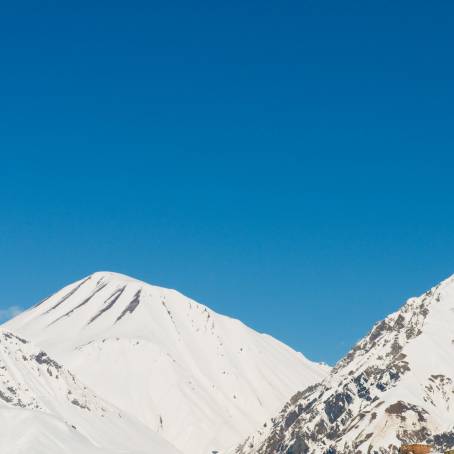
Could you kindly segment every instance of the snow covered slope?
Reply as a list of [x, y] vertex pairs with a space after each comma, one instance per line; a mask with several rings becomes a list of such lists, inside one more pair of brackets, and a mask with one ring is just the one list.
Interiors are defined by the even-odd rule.
[[38, 411], [16, 409], [0, 406], [0, 430], [1, 434], [0, 441], [0, 452], [11, 454], [77, 454], [81, 453], [86, 454], [110, 454], [113, 452], [97, 447], [70, 426], [54, 416]]
[[0, 330], [0, 453], [64, 454], [114, 454], [127, 453], [142, 454], [149, 453], [178, 454], [177, 450], [140, 422], [123, 413], [117, 408], [101, 399], [92, 391], [84, 385], [71, 373], [41, 350], [37, 349], [27, 341], [9, 332]]
[[186, 454], [209, 454], [213, 451], [223, 451], [239, 442], [279, 409], [293, 393], [324, 378], [329, 371], [327, 367], [313, 362], [269, 336], [257, 333], [238, 321], [218, 314], [173, 290], [156, 287], [123, 275], [103, 272], [96, 273], [61, 290], [46, 300], [6, 324], [6, 328], [31, 339], [54, 356], [104, 398], [137, 417], [148, 426], [163, 436]]
[[237, 453], [273, 454], [336, 453], [354, 454], [365, 453], [397, 453], [397, 447], [407, 442], [425, 442], [433, 445], [441, 451], [454, 447], [454, 276], [417, 298], [412, 298], [398, 311], [375, 325], [370, 333], [355, 346], [346, 357], [341, 360], [323, 382], [294, 395], [278, 415], [267, 422], [262, 429], [250, 437], [237, 449]]

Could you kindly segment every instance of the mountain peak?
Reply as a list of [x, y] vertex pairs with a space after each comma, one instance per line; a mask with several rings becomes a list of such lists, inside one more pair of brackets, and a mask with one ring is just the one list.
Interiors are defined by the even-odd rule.
[[116, 272], [110, 271], [97, 271], [84, 278], [87, 279], [91, 279], [97, 282], [101, 281], [106, 282], [132, 283], [141, 283], [145, 285], [147, 284], [140, 280], [128, 275]]
[[125, 275], [108, 271], [100, 271], [65, 287], [36, 306], [7, 323], [7, 328], [34, 341], [80, 377], [89, 386], [118, 407], [138, 417], [145, 425], [161, 434], [179, 449], [190, 454], [194, 453], [218, 451], [222, 452], [254, 430], [276, 411], [303, 384], [313, 384], [326, 376], [329, 371], [326, 367], [312, 362], [273, 338], [256, 332], [237, 320], [219, 314], [176, 291], [150, 285]]

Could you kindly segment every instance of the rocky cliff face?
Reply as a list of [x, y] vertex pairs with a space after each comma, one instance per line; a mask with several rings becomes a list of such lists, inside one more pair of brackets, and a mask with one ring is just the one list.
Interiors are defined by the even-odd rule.
[[235, 450], [239, 454], [304, 454], [308, 453], [347, 454], [396, 452], [402, 443], [423, 442], [433, 444], [439, 451], [454, 446], [454, 280], [452, 276], [420, 297], [411, 299], [398, 311], [377, 324], [335, 367], [327, 378], [317, 385], [310, 386], [294, 395], [277, 416], [267, 421], [261, 429], [246, 440]]

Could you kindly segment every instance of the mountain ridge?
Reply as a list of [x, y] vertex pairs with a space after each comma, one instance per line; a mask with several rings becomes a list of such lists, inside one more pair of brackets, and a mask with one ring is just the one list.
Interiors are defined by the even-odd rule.
[[262, 429], [251, 435], [235, 450], [238, 454], [272, 454], [281, 453], [292, 454], [321, 453], [331, 454], [382, 453], [389, 452], [396, 453], [400, 444], [414, 442], [427, 442], [442, 450], [454, 446], [454, 366], [452, 359], [454, 344], [454, 277], [451, 276], [419, 297], [410, 298], [400, 309], [374, 325], [371, 331], [342, 359], [337, 363], [328, 376], [320, 383], [300, 391], [292, 397], [276, 416], [267, 421]]

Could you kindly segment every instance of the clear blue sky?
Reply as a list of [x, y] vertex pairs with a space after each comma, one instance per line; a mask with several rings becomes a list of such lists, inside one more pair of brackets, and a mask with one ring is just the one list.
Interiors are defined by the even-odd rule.
[[454, 272], [453, 154], [454, 96], [454, 1], [251, 1], [211, 2], [89, 1], [14, 2], [3, 6], [0, 21], [0, 260], [1, 286], [0, 317], [16, 306], [24, 308], [71, 281], [97, 270], [113, 270], [177, 289], [223, 313], [238, 317], [258, 330], [268, 332], [315, 359], [333, 363], [378, 320], [397, 308], [408, 297], [419, 293]]

